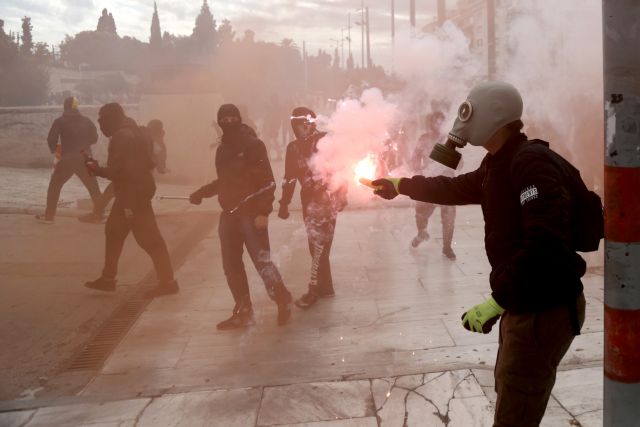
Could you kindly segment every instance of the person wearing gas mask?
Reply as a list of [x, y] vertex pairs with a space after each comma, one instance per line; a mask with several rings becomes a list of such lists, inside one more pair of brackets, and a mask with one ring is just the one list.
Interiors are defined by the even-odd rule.
[[91, 120], [80, 113], [78, 107], [80, 102], [74, 97], [67, 97], [63, 104], [64, 111], [61, 117], [57, 118], [53, 123], [48, 134], [47, 141], [50, 150], [58, 159], [51, 177], [47, 193], [46, 209], [44, 215], [36, 215], [36, 219], [45, 223], [53, 223], [61, 190], [64, 185], [73, 175], [77, 175], [87, 189], [93, 202], [95, 215], [102, 215], [99, 201], [101, 194], [99, 186], [95, 177], [89, 175], [84, 165], [83, 152], [90, 153], [90, 147], [98, 141], [97, 129]]
[[315, 304], [319, 298], [334, 296], [334, 291], [329, 258], [336, 224], [337, 214], [346, 207], [346, 186], [331, 191], [328, 183], [317, 175], [310, 165], [311, 158], [317, 151], [317, 144], [327, 133], [317, 131], [315, 123], [316, 114], [307, 107], [298, 107], [293, 110], [291, 117], [291, 125], [296, 139], [288, 144], [286, 152], [284, 177], [282, 187], [282, 196], [278, 215], [282, 220], [290, 217], [288, 206], [292, 199], [295, 188], [296, 181], [300, 182], [303, 219], [307, 230], [309, 251], [311, 255], [311, 276], [307, 292], [294, 302], [299, 308], [308, 308]]
[[462, 155], [451, 148], [468, 144], [485, 147], [488, 153], [477, 170], [454, 177], [439, 177], [386, 178], [374, 180], [375, 193], [384, 198], [391, 199], [402, 193], [416, 200], [446, 205], [481, 204], [485, 222], [485, 247], [491, 267], [489, 280], [492, 292], [490, 297], [463, 314], [462, 322], [464, 327], [474, 332], [487, 333], [500, 316], [499, 345], [494, 375], [497, 395], [494, 426], [538, 426], [542, 418], [555, 380], [557, 366], [582, 326], [585, 306], [581, 278], [586, 268], [585, 262], [575, 251], [571, 220], [573, 195], [555, 154], [544, 141], [529, 140], [522, 131], [522, 99], [516, 88], [505, 82], [487, 82], [475, 86], [461, 105], [446, 146], [438, 144], [430, 156], [454, 168]]
[[[444, 120], [443, 112], [436, 111], [426, 115], [426, 132], [418, 140], [411, 161], [411, 165], [415, 173], [422, 172], [422, 176], [454, 176], [454, 170], [446, 167], [429, 159], [428, 156], [440, 136], [440, 129]], [[437, 207], [439, 206], [442, 226], [442, 252], [448, 259], [453, 260], [457, 259], [452, 247], [456, 210], [455, 206], [439, 205], [429, 203], [417, 202], [415, 209], [415, 217], [417, 233], [410, 243], [414, 249], [430, 237], [427, 231], [429, 219]]]
[[292, 297], [284, 284], [280, 274], [270, 257], [270, 248], [268, 230], [268, 216], [272, 211], [272, 206], [276, 186], [264, 143], [259, 139], [251, 128], [243, 123], [238, 108], [232, 104], [224, 104], [218, 109], [217, 122], [223, 132], [221, 142], [216, 151], [215, 165], [218, 179], [201, 187], [190, 196], [191, 203], [199, 205], [203, 199], [217, 195], [222, 209], [219, 221], [219, 234], [222, 253], [223, 269], [235, 303], [231, 317], [217, 324], [217, 328], [221, 330], [243, 328], [253, 323], [253, 312], [247, 276], [242, 259], [243, 247], [246, 247], [253, 263], [264, 283], [269, 296], [278, 306], [277, 324], [284, 325], [290, 317]]
[[157, 276], [158, 284], [147, 296], [159, 296], [177, 293], [179, 289], [174, 274], [166, 244], [157, 225], [151, 202], [156, 189], [152, 172], [154, 165], [148, 135], [139, 128], [133, 119], [126, 116], [120, 103], [108, 103], [100, 108], [98, 121], [103, 134], [109, 138], [108, 158], [106, 167], [101, 167], [96, 160], [89, 158], [85, 162], [90, 174], [110, 180], [115, 194], [115, 200], [105, 225], [106, 246], [105, 251], [105, 263], [102, 275], [97, 279], [84, 285], [91, 289], [103, 291], [115, 291], [118, 262], [127, 236], [131, 231], [137, 242], [151, 257]]

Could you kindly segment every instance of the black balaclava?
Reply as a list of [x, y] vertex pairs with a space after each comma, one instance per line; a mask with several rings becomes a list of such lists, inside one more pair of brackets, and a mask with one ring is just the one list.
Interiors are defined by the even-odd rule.
[[[239, 109], [233, 104], [222, 104], [217, 113], [217, 122], [220, 127], [223, 131], [223, 133], [232, 133], [236, 132], [241, 128], [242, 120]], [[230, 118], [234, 118], [238, 119], [230, 122], [225, 120]]]
[[122, 107], [119, 103], [109, 103], [104, 105], [100, 108], [98, 120], [102, 133], [107, 137], [111, 137], [121, 126], [124, 121], [125, 117], [124, 111]]
[[[305, 139], [309, 137], [316, 129], [315, 124], [316, 114], [310, 109], [306, 107], [297, 107], [292, 111], [291, 116], [291, 123], [293, 131], [297, 139]], [[308, 129], [306, 134], [301, 133], [299, 129], [294, 125], [302, 123], [312, 125], [306, 129]]]
[[163, 128], [163, 123], [161, 120], [157, 119], [153, 119], [148, 122], [147, 127], [147, 128], [151, 134], [154, 139], [158, 139], [164, 137], [165, 133], [165, 132]]

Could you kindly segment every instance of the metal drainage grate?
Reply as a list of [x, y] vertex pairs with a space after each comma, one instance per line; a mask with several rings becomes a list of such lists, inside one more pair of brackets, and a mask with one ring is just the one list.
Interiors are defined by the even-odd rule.
[[101, 327], [99, 331], [89, 343], [83, 348], [81, 352], [71, 363], [67, 369], [71, 371], [86, 370], [95, 370], [99, 369], [107, 358], [147, 306], [150, 301], [149, 299], [135, 299], [127, 302], [114, 313]]

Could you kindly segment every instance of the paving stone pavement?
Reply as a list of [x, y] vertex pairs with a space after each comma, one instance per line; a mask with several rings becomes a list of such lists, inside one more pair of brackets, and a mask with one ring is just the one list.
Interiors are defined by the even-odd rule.
[[[497, 346], [497, 330], [487, 335], [472, 334], [459, 326], [460, 313], [488, 296], [488, 266], [483, 245], [483, 224], [479, 207], [458, 207], [455, 238], [456, 262], [442, 256], [439, 214], [434, 215], [430, 225], [431, 240], [412, 250], [409, 243], [415, 232], [412, 208], [390, 205], [388, 209], [348, 210], [339, 216], [332, 256], [336, 297], [324, 299], [307, 311], [296, 310], [290, 322], [281, 328], [276, 325], [276, 308], [268, 297], [247, 256], [244, 261], [249, 274], [256, 324], [244, 331], [216, 331], [215, 324], [230, 314], [233, 303], [221, 269], [219, 242], [215, 230], [205, 238], [177, 274], [182, 288], [178, 295], [153, 300], [92, 381], [76, 396], [79, 403], [0, 413], [1, 426], [80, 425], [113, 426], [352, 426], [492, 426], [494, 401], [493, 367]], [[588, 320], [563, 361], [542, 426], [602, 426], [603, 277], [601, 252], [588, 256], [590, 273], [584, 278]], [[295, 212], [286, 223], [272, 215], [270, 228], [273, 257], [295, 297], [305, 292], [310, 261], [300, 212]]]

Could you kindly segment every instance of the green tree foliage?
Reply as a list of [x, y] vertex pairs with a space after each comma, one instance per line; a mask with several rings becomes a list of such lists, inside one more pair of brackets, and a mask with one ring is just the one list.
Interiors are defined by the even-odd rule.
[[224, 19], [219, 27], [217, 31], [218, 43], [220, 47], [230, 46], [235, 38], [235, 32], [232, 27], [231, 23], [228, 19]]
[[83, 31], [72, 37], [68, 35], [60, 46], [61, 59], [70, 66], [75, 68], [83, 66], [93, 70], [119, 70], [131, 72], [141, 72], [145, 67], [147, 46], [138, 40], [127, 36], [121, 38], [113, 33], [97, 31]]
[[31, 18], [26, 16], [22, 18], [22, 43], [20, 47], [21, 53], [25, 55], [31, 54], [34, 47], [32, 33], [33, 27], [31, 23]]
[[96, 31], [111, 34], [117, 36], [117, 31], [115, 21], [113, 15], [105, 8], [104, 8], [100, 17], [97, 24]]
[[154, 4], [154, 12], [152, 18], [149, 43], [152, 48], [156, 49], [160, 47], [162, 43], [162, 38], [159, 18], [156, 1]]
[[[4, 22], [0, 21], [0, 64], [0, 105], [5, 106], [37, 105], [43, 103], [47, 96], [48, 82], [48, 76], [44, 68], [39, 65], [36, 58], [28, 51], [20, 50], [16, 42], [4, 32]], [[30, 30], [30, 19], [22, 22], [27, 22]]]
[[195, 25], [192, 35], [197, 49], [200, 52], [212, 52], [216, 45], [216, 23], [208, 5], [207, 0], [204, 0], [200, 12], [196, 18]]

